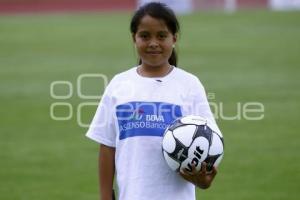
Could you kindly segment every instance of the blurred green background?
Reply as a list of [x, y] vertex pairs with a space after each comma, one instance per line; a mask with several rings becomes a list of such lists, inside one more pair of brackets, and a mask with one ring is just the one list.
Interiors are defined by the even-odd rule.
[[[131, 40], [129, 29], [130, 13], [113, 13], [97, 14], [85, 13], [77, 14], [9, 15], [0, 17], [0, 87], [1, 115], [0, 138], [0, 199], [9, 200], [98, 199], [97, 166], [98, 145], [84, 137], [86, 129], [78, 125], [78, 107], [83, 103], [97, 103], [99, 99], [83, 99], [79, 97], [77, 79], [81, 74], [98, 73], [107, 75], [109, 79], [115, 74], [134, 66], [137, 60]], [[224, 120], [219, 116], [218, 123], [225, 137], [225, 156], [213, 186], [207, 190], [197, 190], [197, 199], [224, 200], [246, 200], [261, 199], [280, 200], [284, 199], [295, 200], [299, 198], [300, 172], [299, 148], [300, 142], [299, 128], [300, 110], [300, 12], [244, 11], [231, 14], [202, 12], [180, 17], [182, 29], [178, 43], [179, 59], [179, 66], [197, 75], [205, 86], [208, 93], [213, 93], [215, 97], [212, 101], [223, 106], [223, 116], [236, 116], [238, 112], [237, 106], [250, 102], [261, 102], [264, 106], [264, 119], [255, 121], [246, 119]], [[60, 121], [53, 120], [50, 116], [50, 106], [56, 102], [68, 103], [72, 106], [73, 114], [70, 120]], [[72, 96], [67, 99], [55, 99], [50, 96], [50, 85], [55, 81], [69, 81], [72, 85]], [[103, 93], [103, 84], [96, 79], [81, 82], [85, 95], [97, 95]], [[86, 106], [81, 109], [80, 121], [88, 123], [94, 114], [96, 106]], [[65, 95], [70, 92], [66, 85], [55, 85], [55, 95]], [[68, 115], [68, 107], [55, 107], [55, 115], [62, 117]]]

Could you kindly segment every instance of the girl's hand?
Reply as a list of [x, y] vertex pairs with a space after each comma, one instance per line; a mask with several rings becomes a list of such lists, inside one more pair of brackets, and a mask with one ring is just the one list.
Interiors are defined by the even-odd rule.
[[183, 172], [180, 172], [181, 176], [186, 180], [203, 189], [207, 189], [211, 184], [213, 180], [217, 173], [217, 171], [215, 167], [213, 167], [211, 171], [207, 171], [206, 166], [208, 165], [204, 162], [203, 161], [201, 168], [201, 170], [197, 172], [195, 166], [196, 165], [192, 165], [192, 171], [190, 172], [185, 169], [184, 168]]

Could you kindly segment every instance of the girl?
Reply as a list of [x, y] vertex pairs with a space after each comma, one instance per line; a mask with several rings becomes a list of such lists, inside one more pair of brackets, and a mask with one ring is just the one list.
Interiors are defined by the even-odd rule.
[[[211, 172], [207, 172], [204, 162], [200, 171], [196, 171], [194, 166], [191, 173], [185, 171], [179, 174], [169, 169], [162, 156], [161, 143], [165, 128], [175, 119], [181, 116], [190, 114], [199, 115], [215, 123], [214, 119], [209, 107], [204, 89], [197, 77], [176, 67], [177, 63], [176, 53], [174, 48], [179, 30], [179, 24], [172, 10], [160, 3], [149, 3], [138, 9], [132, 18], [130, 26], [133, 42], [140, 58], [139, 65], [115, 76], [111, 81], [106, 89], [87, 134], [88, 137], [100, 143], [99, 166], [100, 192], [101, 200], [112, 200], [112, 192], [115, 170], [116, 172], [120, 200], [195, 200], [195, 186], [202, 188], [208, 188], [216, 175], [215, 167]], [[219, 131], [217, 125], [215, 130]]]

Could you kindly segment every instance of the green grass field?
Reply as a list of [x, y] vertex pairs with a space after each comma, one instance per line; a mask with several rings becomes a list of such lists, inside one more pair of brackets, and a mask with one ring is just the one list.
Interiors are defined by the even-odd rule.
[[[99, 101], [79, 98], [77, 94], [77, 79], [79, 75], [87, 73], [102, 73], [110, 78], [115, 74], [135, 65], [137, 58], [130, 38], [129, 27], [130, 15], [125, 13], [81, 14], [0, 16], [0, 94], [1, 108], [0, 145], [0, 200], [65, 200], [69, 199], [90, 200], [98, 198], [97, 170], [97, 144], [85, 138], [86, 129], [79, 126], [77, 122], [77, 108], [80, 103]], [[299, 198], [300, 172], [299, 148], [300, 144], [299, 126], [300, 112], [300, 12], [278, 12], [254, 11], [231, 14], [215, 13], [198, 13], [193, 15], [180, 17], [182, 28], [181, 35], [178, 45], [180, 66], [198, 76], [202, 81], [209, 93], [214, 93], [215, 97], [212, 101], [223, 105], [223, 113], [227, 116], [235, 116], [237, 112], [237, 105], [249, 102], [260, 102], [265, 106], [264, 119], [256, 121], [247, 120], [243, 117], [238, 120], [217, 120], [224, 135], [226, 146], [224, 159], [219, 169], [219, 173], [212, 187], [207, 190], [197, 190], [197, 199], [221, 200], [295, 200]], [[58, 100], [50, 97], [50, 86], [52, 81], [62, 80], [71, 82], [74, 90], [72, 97], [64, 100]], [[56, 121], [50, 118], [50, 105], [55, 102], [63, 102], [72, 104], [74, 116], [68, 121]], [[102, 90], [95, 80], [85, 82], [84, 94], [100, 94]], [[82, 120], [88, 123], [95, 110], [95, 106], [86, 108]], [[68, 93], [65, 87], [57, 87], [56, 94], [63, 95]], [[67, 110], [63, 108], [55, 110], [57, 115], [64, 116]]]

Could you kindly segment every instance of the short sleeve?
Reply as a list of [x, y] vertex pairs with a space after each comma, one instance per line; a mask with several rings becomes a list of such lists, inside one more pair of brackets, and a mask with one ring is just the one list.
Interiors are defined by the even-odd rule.
[[202, 84], [199, 80], [200, 79], [196, 78], [195, 83], [192, 90], [191, 89], [192, 105], [193, 115], [197, 115], [202, 117], [208, 120], [208, 123], [213, 130], [218, 133], [222, 135], [222, 134], [216, 122], [213, 114], [211, 111], [210, 107], [205, 90]]
[[115, 147], [116, 145], [116, 132], [114, 124], [114, 107], [112, 101], [112, 99], [108, 93], [107, 88], [99, 104], [94, 117], [86, 134], [87, 137], [101, 144], [103, 144], [111, 147]]

